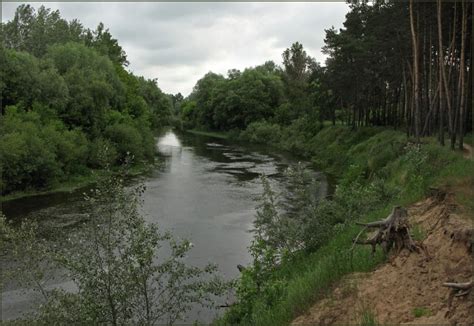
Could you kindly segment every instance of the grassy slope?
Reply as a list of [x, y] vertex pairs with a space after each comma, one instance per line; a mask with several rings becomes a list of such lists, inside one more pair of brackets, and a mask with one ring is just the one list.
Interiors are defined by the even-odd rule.
[[[302, 148], [319, 168], [338, 177], [340, 183], [351, 182], [354, 169], [369, 179], [376, 175], [381, 176], [386, 184], [400, 189], [399, 195], [386, 201], [382, 208], [372, 210], [364, 216], [360, 216], [359, 221], [370, 221], [386, 217], [394, 205], [408, 205], [417, 201], [426, 196], [429, 187], [446, 187], [456, 192], [459, 202], [472, 212], [474, 208], [468, 205], [473, 202], [473, 195], [470, 189], [474, 188], [474, 162], [463, 159], [460, 153], [438, 146], [433, 139], [425, 139], [421, 150], [426, 159], [418, 168], [417, 178], [413, 178], [410, 174], [414, 171], [406, 150], [407, 140], [403, 132], [373, 128], [362, 128], [354, 132], [343, 126], [323, 128], [312, 140]], [[381, 254], [371, 257], [369, 248], [360, 247], [355, 250], [352, 267], [349, 256], [349, 250], [352, 240], [360, 229], [351, 222], [339, 229], [334, 237], [325, 245], [315, 252], [301, 257], [297, 261], [282, 267], [277, 272], [277, 277], [286, 280], [287, 285], [280, 300], [272, 305], [256, 303], [253, 316], [256, 325], [285, 325], [308, 308], [345, 274], [356, 271], [370, 271], [383, 261]], [[223, 324], [229, 323], [229, 316], [236, 312], [231, 309], [227, 316], [216, 323]]]

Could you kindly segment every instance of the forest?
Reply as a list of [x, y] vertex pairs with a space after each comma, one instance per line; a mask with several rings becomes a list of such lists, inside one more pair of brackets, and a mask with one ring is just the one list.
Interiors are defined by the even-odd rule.
[[[2, 176], [1, 185], [3, 194], [34, 189], [46, 189], [74, 177], [90, 175], [90, 169], [101, 169], [107, 164], [120, 166], [128, 156], [133, 158], [134, 164], [153, 161], [155, 157], [153, 130], [169, 124], [172, 111], [171, 97], [163, 93], [159, 88], [156, 81], [134, 75], [126, 70], [128, 63], [126, 53], [102, 23], [94, 30], [86, 29], [77, 20], [67, 21], [61, 17], [59, 11], [52, 11], [42, 6], [36, 11], [31, 5], [20, 5], [17, 9], [14, 18], [1, 26], [0, 71], [0, 95], [2, 118], [0, 153], [2, 160]], [[107, 155], [101, 155], [103, 148], [107, 148]]]
[[217, 130], [247, 130], [243, 137], [266, 142], [265, 136], [277, 138], [280, 132], [287, 130], [290, 135], [298, 131], [307, 131], [310, 138], [327, 120], [334, 124], [345, 124], [354, 129], [364, 126], [379, 126], [404, 130], [419, 143], [421, 137], [435, 136], [441, 145], [448, 142], [452, 148], [463, 148], [464, 135], [472, 130], [472, 80], [471, 76], [472, 4], [467, 1], [457, 2], [394, 2], [375, 1], [374, 3], [354, 2], [342, 28], [338, 30], [331, 28], [326, 30], [324, 51], [328, 56], [324, 66], [317, 62], [305, 51], [302, 44], [296, 42], [282, 53], [282, 67], [273, 62], [241, 71], [230, 69], [226, 77], [210, 72], [197, 82], [192, 93], [181, 105], [181, 116], [185, 129], [198, 128]]

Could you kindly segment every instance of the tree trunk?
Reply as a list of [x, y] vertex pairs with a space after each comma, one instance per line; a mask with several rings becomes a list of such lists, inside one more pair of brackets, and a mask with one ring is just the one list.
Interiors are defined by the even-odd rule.
[[[455, 102], [451, 103], [451, 107], [448, 107], [451, 113], [450, 117], [451, 137], [451, 149], [455, 149], [456, 136], [457, 132], [458, 114], [458, 108]], [[457, 2], [455, 2], [454, 5], [453, 27], [452, 40], [452, 47], [450, 51], [451, 57], [450, 71], [448, 75], [448, 81], [452, 80], [451, 79], [451, 75], [452, 67], [455, 66], [455, 57], [454, 59], [455, 53], [456, 26], [457, 12]], [[453, 85], [452, 88], [454, 90], [455, 85]], [[451, 96], [447, 96], [448, 98]], [[453, 96], [454, 97], [454, 93]], [[454, 104], [454, 108], [453, 105]]]
[[410, 0], [409, 4], [410, 6], [410, 22], [412, 39], [413, 57], [413, 71], [414, 79], [413, 77], [414, 103], [414, 130], [416, 142], [419, 143], [420, 141], [420, 100], [419, 77], [419, 63], [418, 44], [415, 26], [414, 9], [414, 0]]
[[445, 144], [444, 137], [444, 106], [445, 102], [444, 93], [445, 89], [444, 88], [444, 80], [443, 76], [444, 66], [442, 34], [442, 11], [441, 0], [437, 0], [437, 10], [438, 32], [438, 42], [439, 46], [438, 50], [439, 68], [439, 111], [439, 141], [442, 146], [446, 145]]
[[466, 85], [465, 79], [466, 81], [465, 74], [465, 59], [466, 45], [467, 23], [467, 12], [468, 10], [467, 5], [464, 0], [462, 3], [462, 32], [461, 47], [460, 70], [460, 86], [461, 88], [460, 93], [461, 95], [459, 111], [460, 112], [459, 119], [459, 149], [463, 150], [464, 125], [464, 109], [466, 97], [465, 94]]

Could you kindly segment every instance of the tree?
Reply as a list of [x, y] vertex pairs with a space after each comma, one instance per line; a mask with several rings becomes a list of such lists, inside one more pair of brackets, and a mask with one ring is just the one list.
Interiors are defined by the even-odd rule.
[[310, 73], [310, 68], [314, 63], [314, 59], [308, 56], [301, 43], [297, 42], [292, 44], [292, 46], [284, 51], [282, 55], [284, 68], [284, 78], [286, 85], [288, 98], [293, 105], [294, 117], [306, 112], [310, 109], [310, 105], [306, 98], [308, 98], [307, 94], [308, 80]]
[[99, 146], [106, 144], [110, 149], [109, 163], [121, 164], [128, 150], [136, 157], [136, 162], [152, 162], [155, 158], [154, 136], [151, 129], [169, 125], [173, 107], [171, 98], [160, 90], [155, 79], [151, 80], [136, 76], [125, 70], [126, 54], [104, 25], [100, 24], [96, 31], [85, 30], [78, 20], [67, 21], [61, 17], [59, 11], [53, 11], [42, 6], [35, 10], [31, 5], [19, 5], [11, 21], [1, 24], [1, 38], [5, 46], [0, 48], [0, 96], [3, 119], [2, 137], [5, 141], [0, 144], [2, 155], [2, 190], [7, 193], [30, 188], [38, 189], [51, 188], [74, 176], [83, 176], [89, 174], [89, 169], [105, 166], [98, 158]]
[[112, 63], [107, 57], [101, 56], [94, 50], [78, 43], [68, 43], [64, 45], [56, 45], [49, 48], [45, 58], [52, 61], [59, 72], [66, 82], [69, 90], [69, 100], [64, 110], [58, 110], [58, 114], [68, 125], [75, 126], [80, 126], [93, 135], [98, 135], [104, 127], [104, 115], [107, 108], [117, 108], [123, 96], [123, 85], [119, 79]]
[[414, 124], [415, 128], [415, 137], [418, 144], [420, 140], [420, 105], [419, 72], [419, 66], [418, 43], [418, 38], [416, 28], [415, 26], [414, 9], [413, 10], [414, 5], [413, 0], [410, 0], [410, 22], [412, 39], [413, 59], [413, 66], [414, 100], [414, 113], [415, 119]]
[[119, 44], [117, 40], [113, 38], [111, 34], [108, 29], [105, 29], [104, 25], [101, 21], [94, 32], [87, 31], [86, 35], [86, 44], [92, 47], [97, 50], [100, 54], [108, 56], [111, 61], [120, 65], [124, 66], [128, 66], [129, 63], [125, 52]]
[[[364, 2], [350, 4], [351, 10], [347, 15], [343, 30], [328, 29], [326, 33], [324, 52], [328, 54], [323, 89], [331, 91], [332, 103], [336, 103], [346, 111], [345, 120], [354, 127], [362, 125], [390, 125], [396, 127], [405, 127], [408, 136], [412, 135], [417, 139], [437, 133], [440, 143], [444, 144], [444, 134], [447, 129], [453, 147], [458, 135], [465, 134], [467, 130], [459, 131], [461, 118], [463, 126], [470, 125], [471, 116], [460, 113], [470, 95], [461, 86], [462, 75], [470, 71], [467, 67], [470, 55], [465, 43], [463, 49], [463, 18], [461, 13], [462, 1], [430, 3], [412, 1], [404, 3], [391, 1], [385, 2], [377, 1], [370, 5]], [[472, 20], [466, 19], [466, 27], [470, 26]], [[469, 33], [469, 28], [465, 28], [465, 34]]]
[[58, 10], [52, 11], [41, 5], [37, 11], [30, 5], [23, 5], [17, 7], [13, 20], [4, 24], [4, 43], [7, 48], [23, 51], [27, 51], [37, 57], [41, 57], [46, 53], [48, 46], [55, 44], [61, 44], [72, 41], [79, 42], [82, 40], [84, 32], [82, 27], [77, 20], [73, 20], [69, 24], [66, 20], [62, 19]]
[[202, 78], [197, 82], [193, 89], [193, 91], [188, 98], [196, 102], [197, 106], [197, 117], [196, 124], [202, 126], [209, 128], [213, 128], [213, 117], [214, 111], [212, 107], [213, 91], [220, 83], [224, 82], [225, 78], [221, 75], [209, 72]]

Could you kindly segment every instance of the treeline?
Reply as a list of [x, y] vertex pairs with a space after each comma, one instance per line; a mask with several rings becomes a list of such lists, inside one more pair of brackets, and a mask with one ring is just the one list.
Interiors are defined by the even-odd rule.
[[306, 115], [316, 113], [314, 109], [316, 92], [311, 92], [318, 82], [322, 68], [306, 53], [301, 44], [297, 42], [283, 54], [285, 68], [283, 69], [270, 60], [259, 66], [240, 71], [235, 69], [229, 70], [227, 77], [210, 72], [197, 82], [192, 93], [180, 104], [180, 114], [185, 128], [197, 127], [219, 130], [246, 129], [252, 122], [261, 121], [269, 121], [281, 124], [288, 124], [297, 119]]
[[242, 71], [230, 70], [227, 77], [209, 73], [197, 83], [192, 93], [181, 105], [181, 115], [185, 128], [198, 127], [220, 130], [247, 129], [245, 137], [257, 141], [286, 131], [305, 132], [310, 138], [327, 121], [349, 125], [354, 129], [360, 126], [389, 126], [404, 130], [417, 141], [423, 136], [436, 136], [444, 146], [446, 136], [450, 139], [452, 149], [457, 144], [462, 149], [464, 135], [472, 129], [472, 84], [471, 71], [472, 5], [469, 1], [437, 2], [418, 2], [376, 1], [372, 3], [363, 2], [351, 4], [342, 29], [327, 29], [323, 51], [329, 56], [324, 67], [320, 65], [304, 51], [303, 46], [297, 42], [284, 52], [282, 68], [272, 62]]
[[120, 164], [130, 155], [136, 163], [154, 160], [154, 140], [152, 130], [168, 124], [172, 113], [172, 99], [159, 89], [155, 80], [148, 80], [134, 75], [126, 70], [128, 63], [125, 52], [102, 23], [94, 31], [84, 28], [77, 20], [67, 21], [61, 17], [59, 11], [52, 11], [42, 6], [37, 11], [29, 5], [19, 5], [12, 20], [1, 25], [0, 72], [0, 93], [2, 120], [0, 151], [2, 166], [2, 178], [1, 185], [3, 194], [33, 188], [45, 188], [74, 176], [87, 174], [91, 168], [101, 168], [109, 164]]
[[453, 149], [458, 138], [461, 149], [466, 128], [472, 128], [472, 111], [467, 104], [472, 102], [472, 82], [470, 76], [471, 69], [472, 5], [471, 1], [450, 1], [424, 2], [411, 0], [408, 2], [389, 1], [391, 2], [376, 1], [372, 5], [362, 4], [354, 4], [351, 11], [346, 17], [344, 28], [338, 32], [333, 29], [327, 31], [325, 51], [330, 56], [327, 63], [328, 80], [329, 88], [334, 91], [336, 99], [348, 114], [346, 118], [351, 125], [378, 125], [405, 126], [409, 135], [413, 135], [418, 141], [421, 136], [437, 135], [443, 145], [446, 131], [451, 140], [451, 145]]

